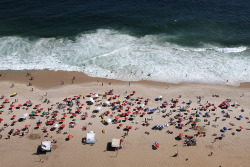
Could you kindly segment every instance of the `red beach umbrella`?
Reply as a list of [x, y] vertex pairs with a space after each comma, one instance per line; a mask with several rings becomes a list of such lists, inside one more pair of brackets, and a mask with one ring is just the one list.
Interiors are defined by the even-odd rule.
[[124, 126], [122, 125], [124, 124], [119, 124], [120, 127]]
[[29, 125], [25, 125], [25, 128], [28, 129], [29, 127]]
[[124, 142], [124, 139], [119, 140], [122, 142]]
[[128, 120], [128, 117], [125, 117], [125, 120]]
[[241, 126], [238, 128], [243, 129], [243, 127]]
[[13, 118], [17, 117], [15, 116], [17, 115], [13, 115]]
[[13, 105], [11, 105], [11, 108], [16, 107]]

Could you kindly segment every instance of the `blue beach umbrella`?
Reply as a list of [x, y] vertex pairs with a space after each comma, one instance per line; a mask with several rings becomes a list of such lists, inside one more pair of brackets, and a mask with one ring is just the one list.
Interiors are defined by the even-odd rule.
[[225, 134], [221, 134], [222, 137], [225, 137]]
[[224, 132], [223, 128], [222, 130], [221, 128], [220, 132]]
[[227, 127], [223, 127], [224, 130], [228, 130]]
[[189, 99], [189, 103], [192, 103], [191, 99], [190, 101]]
[[241, 115], [238, 116], [241, 118], [243, 118], [243, 116]]
[[178, 126], [181, 126], [183, 124], [179, 123]]
[[200, 115], [203, 115], [201, 114], [203, 113], [199, 112]]
[[114, 109], [117, 109], [119, 107], [115, 106], [114, 105]]
[[183, 110], [186, 110], [186, 107], [183, 107]]
[[209, 116], [209, 113], [207, 112], [204, 114], [207, 116]]

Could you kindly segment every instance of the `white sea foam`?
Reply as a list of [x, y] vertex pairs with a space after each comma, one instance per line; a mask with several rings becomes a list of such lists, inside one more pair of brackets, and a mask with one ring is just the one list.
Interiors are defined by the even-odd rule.
[[[151, 80], [174, 83], [185, 82], [211, 83], [237, 85], [241, 82], [245, 82], [250, 81], [250, 58], [249, 49], [243, 46], [232, 48], [226, 48], [215, 46], [205, 45], [201, 48], [193, 48], [180, 46], [166, 42], [162, 42], [160, 35], [150, 35], [139, 38], [113, 30], [101, 29], [95, 32], [82, 34], [78, 36], [73, 40], [65, 38], [55, 39], [57, 38], [42, 38], [35, 40], [31, 40], [27, 38], [17, 37], [12, 36], [0, 38], [0, 70], [49, 69], [54, 70], [77, 71], [81, 71], [91, 76], [111, 78], [128, 81], [145, 80]], [[151, 77], [146, 75], [151, 74]]]

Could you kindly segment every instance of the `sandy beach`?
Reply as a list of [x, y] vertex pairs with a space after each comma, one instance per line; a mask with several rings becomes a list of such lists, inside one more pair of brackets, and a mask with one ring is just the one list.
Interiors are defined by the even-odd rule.
[[[0, 117], [2, 121], [0, 125], [1, 132], [0, 147], [1, 167], [53, 166], [57, 167], [76, 166], [117, 166], [121, 167], [130, 166], [205, 166], [220, 166], [224, 167], [237, 166], [249, 166], [250, 160], [250, 122], [249, 118], [250, 83], [244, 83], [237, 87], [222, 85], [212, 85], [185, 83], [179, 84], [172, 84], [148, 81], [128, 82], [89, 77], [80, 72], [46, 71], [1, 71], [0, 88], [2, 97], [0, 101], [2, 105]], [[41, 142], [46, 140], [55, 141], [52, 145], [53, 151], [45, 154], [37, 154], [37, 149]], [[117, 151], [106, 151], [107, 144], [114, 138], [123, 139], [122, 144], [123, 148]], [[96, 141], [94, 145], [83, 144], [82, 140], [89, 131], [95, 131]], [[189, 136], [193, 136], [197, 143], [196, 146], [185, 146], [185, 136], [179, 138], [180, 133]], [[109, 118], [113, 120], [119, 115], [121, 122], [104, 125], [101, 117], [104, 113], [104, 121]], [[31, 114], [33, 110], [37, 116], [32, 119], [28, 116], [26, 120], [19, 123], [18, 119], [25, 113]], [[58, 132], [59, 127], [52, 131], [44, 132], [43, 128], [55, 126], [65, 124], [65, 128]], [[87, 102], [95, 94], [99, 94], [95, 101], [88, 107]], [[126, 117], [134, 119], [125, 121], [125, 116], [121, 115], [129, 111], [132, 113]], [[162, 130], [154, 130], [155, 125], [165, 125]], [[159, 142], [159, 149], [151, 149], [155, 142]], [[56, 121], [53, 125], [45, 125], [52, 118]], [[29, 100], [33, 104], [29, 107], [23, 105]], [[226, 108], [220, 108], [220, 104], [227, 101]], [[43, 120], [41, 126], [36, 129], [39, 119]], [[72, 121], [77, 124], [72, 128], [68, 127]], [[75, 98], [79, 100], [81, 108], [77, 107]], [[64, 110], [57, 107], [60, 103], [65, 106]], [[86, 111], [88, 116], [85, 120], [81, 119]], [[110, 90], [114, 91], [105, 97], [102, 96]], [[71, 117], [79, 108], [81, 113]], [[66, 113], [68, 115], [62, 124], [61, 120]], [[99, 113], [94, 113], [97, 107], [101, 107]], [[67, 105], [70, 100], [73, 104], [72, 108]], [[107, 106], [101, 106], [107, 101], [111, 103]], [[196, 120], [195, 129], [190, 125]], [[17, 128], [21, 132], [13, 135]], [[69, 134], [74, 137], [66, 141]], [[28, 130], [21, 130], [28, 124]], [[128, 132], [126, 126], [133, 126]], [[7, 134], [13, 129], [9, 139]], [[82, 130], [83, 126], [87, 127], [86, 131]], [[48, 112], [44, 117], [42, 112]], [[179, 123], [184, 124], [180, 128]], [[20, 103], [21, 108], [17, 108]], [[108, 110], [111, 114], [106, 114]], [[137, 115], [132, 118], [132, 114]], [[105, 128], [105, 133], [101, 132]], [[128, 107], [132, 108], [127, 111]], [[122, 127], [118, 128], [121, 123]], [[127, 131], [128, 135], [124, 136]], [[146, 125], [145, 117], [148, 125]]]

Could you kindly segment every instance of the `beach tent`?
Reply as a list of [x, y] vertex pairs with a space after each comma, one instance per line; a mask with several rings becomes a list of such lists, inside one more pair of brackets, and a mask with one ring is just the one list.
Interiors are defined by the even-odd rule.
[[51, 142], [52, 141], [45, 141], [41, 143], [41, 149], [42, 151], [46, 151], [51, 152], [52, 151]]
[[120, 139], [117, 139], [113, 138], [112, 141], [111, 146], [114, 147], [118, 147], [118, 149], [121, 145], [121, 143]]
[[89, 144], [95, 144], [96, 140], [95, 139], [95, 135], [94, 131], [89, 131], [91, 132], [87, 133], [86, 143]]

